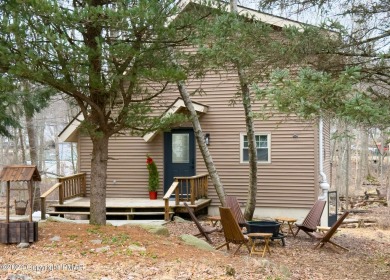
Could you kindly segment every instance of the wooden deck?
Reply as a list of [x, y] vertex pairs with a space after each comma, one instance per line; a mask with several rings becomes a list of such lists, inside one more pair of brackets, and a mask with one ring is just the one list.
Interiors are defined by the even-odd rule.
[[[131, 198], [106, 198], [106, 211], [107, 219], [111, 217], [115, 218], [124, 217], [127, 219], [133, 219], [139, 216], [148, 217], [162, 215], [165, 221], [169, 221], [175, 213], [183, 213], [188, 212], [183, 204], [186, 201], [192, 209], [196, 212], [208, 207], [212, 201], [208, 197], [208, 173], [187, 177], [175, 177], [173, 183], [166, 192], [162, 200], [139, 199]], [[71, 176], [59, 178], [59, 182], [55, 184], [48, 190], [40, 196], [41, 202], [41, 219], [45, 219], [46, 213], [50, 215], [86, 215], [85, 219], [89, 219], [90, 213], [90, 200], [86, 195], [86, 173], [80, 173]], [[48, 206], [46, 202], [47, 196], [58, 190], [58, 204]], [[53, 210], [47, 212], [47, 208], [52, 208]]]
[[[159, 216], [164, 219], [165, 202], [161, 199], [153, 200], [148, 199], [126, 198], [106, 198], [106, 211], [107, 219], [125, 219], [129, 220], [134, 219], [146, 219], [155, 218]], [[57, 215], [61, 216], [70, 215], [86, 215], [85, 219], [89, 219], [90, 209], [90, 199], [87, 197], [77, 197], [72, 199], [67, 200], [62, 204], [56, 204], [50, 205], [49, 209], [46, 213], [52, 216]], [[187, 211], [182, 201], [179, 205], [175, 205], [175, 201], [169, 201], [170, 217], [178, 213], [186, 213]], [[189, 206], [193, 208], [195, 212], [197, 212], [209, 206], [211, 202], [211, 199], [200, 199], [195, 201], [195, 204]]]

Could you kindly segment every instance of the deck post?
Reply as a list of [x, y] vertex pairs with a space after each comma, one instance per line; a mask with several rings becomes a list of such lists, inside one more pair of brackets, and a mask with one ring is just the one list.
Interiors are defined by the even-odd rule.
[[190, 199], [191, 205], [194, 205], [195, 203], [196, 198], [196, 194], [195, 181], [193, 180], [190, 181], [191, 195]]
[[42, 197], [41, 195], [41, 220], [45, 220], [46, 218], [46, 197]]
[[179, 188], [176, 188], [175, 191], [175, 204], [177, 207], [180, 203], [180, 199]]
[[8, 224], [10, 220], [9, 221], [10, 210], [9, 212], [10, 206], [10, 181], [7, 181], [6, 196], [6, 223]]
[[83, 175], [81, 181], [81, 192], [83, 197], [86, 197], [86, 173], [83, 173]]
[[33, 220], [32, 216], [33, 212], [33, 207], [34, 203], [33, 198], [33, 191], [35, 194], [35, 191], [33, 185], [33, 181], [29, 180], [31, 181], [28, 181], [29, 196], [30, 202], [30, 207], [29, 220], [30, 224]]
[[169, 219], [169, 199], [165, 199], [164, 201], [165, 205], [165, 210], [163, 211], [165, 211], [164, 215], [164, 219], [165, 221], [169, 221], [170, 217]]
[[61, 204], [61, 206], [64, 202], [64, 191], [63, 184], [64, 183], [60, 182], [59, 189], [59, 204]]

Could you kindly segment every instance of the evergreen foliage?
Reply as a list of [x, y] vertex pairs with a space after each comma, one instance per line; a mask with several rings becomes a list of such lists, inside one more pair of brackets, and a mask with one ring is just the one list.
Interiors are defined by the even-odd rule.
[[171, 63], [171, 48], [184, 46], [192, 31], [194, 24], [206, 14], [195, 8], [189, 13], [179, 14], [180, 9], [176, 0], [142, 0], [138, 1], [118, 0], [113, 1], [99, 0], [90, 1], [86, 0], [27, 0], [22, 3], [17, 0], [0, 1], [0, 73], [6, 73], [3, 79], [15, 78], [28, 81], [32, 84], [44, 85], [64, 94], [74, 100], [84, 117], [82, 127], [90, 136], [93, 146], [91, 166], [91, 224], [105, 224], [105, 201], [106, 175], [108, 156], [108, 139], [115, 134], [124, 133], [141, 136], [151, 131], [168, 128], [186, 117], [175, 114], [167, 118], [160, 118], [167, 105], [164, 99], [164, 93], [173, 82], [186, 79], [186, 74]]
[[156, 165], [152, 158], [148, 155], [147, 156], [147, 160], [146, 160], [148, 172], [149, 173], [148, 182], [148, 190], [151, 191], [157, 191], [157, 190], [159, 186], [159, 173]]
[[[309, 118], [314, 116], [329, 115], [371, 127], [375, 126], [381, 128], [388, 127], [390, 115], [390, 50], [390, 24], [388, 18], [390, 7], [389, 1], [359, 1], [344, 0], [340, 1], [326, 0], [267, 0], [258, 2], [261, 9], [267, 8], [274, 11], [278, 8], [304, 16], [316, 11], [329, 20], [322, 25], [329, 30], [335, 31], [340, 39], [333, 42], [328, 40], [326, 45], [321, 43], [324, 37], [306, 33], [304, 40], [320, 46], [316, 51], [320, 58], [310, 71], [305, 69], [308, 65], [298, 64], [301, 69], [298, 80], [294, 78], [285, 71], [278, 70], [273, 76], [272, 88], [265, 90], [258, 89], [259, 96], [269, 99], [273, 105], [286, 112], [295, 113], [305, 118]], [[296, 43], [303, 39], [297, 32], [292, 38], [297, 38]], [[299, 42], [297, 50], [305, 51]]]

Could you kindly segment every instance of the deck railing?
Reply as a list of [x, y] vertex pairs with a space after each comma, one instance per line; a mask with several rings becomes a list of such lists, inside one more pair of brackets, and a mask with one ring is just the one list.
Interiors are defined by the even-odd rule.
[[163, 198], [165, 203], [165, 217], [164, 215], [165, 220], [169, 220], [169, 201], [171, 196], [175, 193], [175, 206], [179, 205], [180, 201], [186, 201], [186, 202], [190, 201], [191, 205], [194, 205], [196, 200], [202, 198], [208, 198], [208, 173], [189, 177], [174, 177], [174, 181], [171, 186], [166, 193]]
[[40, 196], [41, 200], [41, 219], [45, 219], [46, 213], [46, 198], [58, 188], [59, 204], [63, 204], [66, 199], [68, 199], [79, 196], [86, 196], [86, 173], [79, 173], [71, 176], [62, 177], [58, 178], [58, 182], [43, 194]]
[[62, 194], [60, 191], [60, 204], [63, 204], [64, 199], [69, 199], [74, 197], [81, 196], [85, 197], [86, 195], [86, 174], [84, 173], [79, 173], [71, 176], [63, 177], [58, 178], [58, 182], [63, 184], [63, 190]]

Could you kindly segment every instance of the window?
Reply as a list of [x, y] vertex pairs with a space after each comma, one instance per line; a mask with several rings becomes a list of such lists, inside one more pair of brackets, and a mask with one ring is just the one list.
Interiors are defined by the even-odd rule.
[[[270, 134], [256, 134], [255, 137], [257, 152], [257, 161], [260, 162], [264, 162], [269, 163], [270, 161]], [[247, 136], [245, 134], [241, 134], [241, 162], [247, 162], [249, 161], [248, 140]]]

